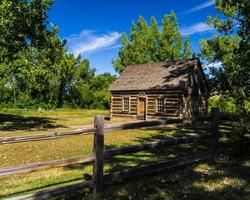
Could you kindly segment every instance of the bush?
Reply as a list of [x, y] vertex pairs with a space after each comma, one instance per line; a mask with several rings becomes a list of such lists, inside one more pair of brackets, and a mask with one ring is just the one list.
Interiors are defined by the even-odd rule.
[[210, 97], [208, 104], [208, 108], [210, 112], [212, 106], [213, 107], [217, 107], [219, 108], [221, 112], [230, 113], [237, 113], [238, 108], [235, 101], [232, 97], [228, 97], [228, 98], [217, 95]]

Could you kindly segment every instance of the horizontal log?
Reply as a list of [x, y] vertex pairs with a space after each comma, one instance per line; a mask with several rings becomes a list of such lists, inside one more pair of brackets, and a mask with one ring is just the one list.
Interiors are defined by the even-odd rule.
[[59, 133], [57, 132], [53, 133], [36, 135], [26, 136], [8, 137], [1, 139], [0, 140], [0, 145], [3, 144], [8, 144], [24, 142], [37, 141], [46, 140], [57, 139], [66, 137], [76, 135], [82, 134], [86, 135], [88, 134], [92, 134], [95, 129], [93, 128], [82, 128], [84, 129], [80, 129], [73, 131], [67, 132], [63, 132]]
[[78, 164], [86, 164], [90, 163], [94, 161], [94, 156], [92, 155], [87, 155], [89, 156], [77, 157], [66, 159], [60, 160], [56, 160], [44, 162], [36, 163], [21, 165], [13, 167], [5, 168], [1, 168], [0, 171], [0, 177], [5, 177], [10, 175], [14, 175], [31, 172], [41, 170], [46, 170], [61, 167], [73, 165]]
[[[104, 154], [105, 156], [106, 157], [125, 154], [138, 152], [140, 151], [158, 148], [161, 147], [170, 146], [180, 144], [195, 142], [204, 139], [212, 138], [214, 136], [211, 134], [204, 134], [200, 135], [184, 136], [178, 137], [174, 137], [172, 138], [159, 141], [139, 144], [136, 145], [126, 146], [110, 149], [105, 150]], [[24, 165], [14, 166], [16, 167], [4, 168], [0, 169], [0, 177], [4, 177], [6, 176], [19, 174], [31, 172], [39, 170], [43, 170], [61, 167], [73, 165], [77, 164], [90, 163], [94, 161], [94, 156], [92, 155], [87, 155], [89, 156], [71, 158], [67, 159], [50, 161], [45, 162], [28, 164]], [[109, 129], [105, 128], [107, 129], [105, 130], [111, 130]], [[112, 129], [115, 127], [111, 127]]]
[[118, 102], [116, 101], [111, 103], [113, 104], [111, 105], [117, 106], [118, 105], [122, 105], [122, 102]]
[[71, 192], [71, 191], [82, 190], [88, 188], [93, 188], [94, 186], [94, 184], [92, 180], [90, 180], [83, 183], [79, 183], [66, 186], [64, 186], [57, 188], [44, 190], [33, 193], [10, 198], [7, 199], [10, 200], [41, 200], [48, 199], [54, 197]]
[[[45, 134], [26, 136], [9, 137], [1, 139], [0, 140], [0, 145], [7, 144], [18, 143], [36, 141], [49, 140], [58, 139], [71, 136], [83, 134], [84, 135], [92, 134], [96, 130], [93, 128], [82, 128], [84, 129], [79, 129], [74, 131], [68, 132], [55, 133]], [[151, 120], [147, 121], [141, 121], [126, 123], [122, 124], [108, 125], [105, 126], [105, 132], [108, 132], [116, 130], [121, 130], [138, 128], [151, 126], [155, 126], [164, 124], [168, 123], [172, 123], [171, 121], [161, 120]], [[122, 113], [115, 110], [113, 110], [113, 113]]]
[[114, 115], [118, 115], [122, 114], [122, 111], [114, 111], [113, 109], [112, 114]]
[[110, 174], [104, 175], [104, 181], [107, 185], [107, 183], [112, 183], [115, 181], [119, 181], [123, 179], [130, 178], [135, 176], [144, 175], [146, 174], [158, 172], [169, 169], [186, 165], [195, 163], [206, 160], [211, 159], [211, 152], [203, 152], [205, 153], [200, 153], [187, 156], [172, 160], [149, 165], [146, 165], [130, 169], [127, 169], [115, 172]]
[[122, 113], [122, 109], [118, 110], [119, 109], [112, 109], [112, 112], [115, 113], [120, 113], [118, 114]]
[[112, 104], [122, 104], [122, 100], [112, 100]]
[[179, 114], [179, 110], [177, 109], [166, 108], [164, 112], [167, 114]]
[[199, 134], [189, 136], [171, 137], [170, 139], [166, 139], [158, 141], [145, 143], [127, 146], [126, 146], [115, 148], [105, 150], [105, 151], [104, 155], [107, 157], [112, 156], [126, 154], [131, 153], [135, 153], [141, 151], [159, 148], [162, 147], [171, 146], [181, 144], [191, 143], [195, 142], [199, 142], [206, 139], [213, 138], [213, 134], [211, 133], [207, 133], [209, 134], [205, 134], [197, 135]]
[[153, 99], [148, 99], [148, 102], [153, 103], [155, 103], [156, 99], [155, 98]]
[[131, 107], [129, 108], [137, 108], [137, 104], [133, 104], [129, 106]]
[[118, 110], [122, 109], [122, 105], [118, 105], [112, 104], [112, 109], [118, 109]]
[[[205, 152], [203, 153], [195, 154], [168, 161], [158, 163], [149, 165], [146, 165], [130, 169], [122, 170], [113, 173], [105, 174], [104, 177], [104, 183], [107, 184], [111, 184], [115, 182], [115, 181], [119, 181], [124, 179], [133, 177], [141, 175], [150, 174], [157, 172], [187, 165], [210, 159], [211, 157], [211, 152]], [[15, 197], [8, 199], [11, 200], [41, 200], [64, 194], [66, 194], [72, 191], [81, 190], [87, 188], [93, 188], [94, 186], [93, 181], [90, 180], [83, 183], [70, 185], [69, 186], [65, 186], [53, 189], [45, 190], [33, 193]]]
[[147, 121], [139, 121], [127, 123], [122, 124], [110, 125], [106, 125], [104, 129], [105, 132], [107, 132], [119, 130], [133, 129], [137, 128], [153, 126], [163, 125], [169, 123], [169, 121], [165, 120], [149, 120]]

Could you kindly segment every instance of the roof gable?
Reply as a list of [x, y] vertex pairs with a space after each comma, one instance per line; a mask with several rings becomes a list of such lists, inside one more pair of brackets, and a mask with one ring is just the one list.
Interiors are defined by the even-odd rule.
[[184, 89], [186, 84], [188, 80], [189, 72], [199, 61], [198, 59], [191, 59], [189, 60], [178, 61], [170, 62], [161, 62], [148, 64], [144, 64], [130, 65], [126, 67], [124, 71], [120, 75], [120, 76], [112, 85], [108, 91], [123, 91], [146, 90], [155, 90], [178, 89]]

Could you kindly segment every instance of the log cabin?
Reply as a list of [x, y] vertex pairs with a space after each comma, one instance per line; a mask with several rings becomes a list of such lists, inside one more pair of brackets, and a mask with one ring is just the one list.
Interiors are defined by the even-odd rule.
[[191, 120], [195, 118], [195, 116], [207, 113], [209, 90], [208, 83], [200, 62], [197, 58], [192, 59], [177, 61], [152, 63], [148, 64], [136, 64], [127, 66], [116, 81], [112, 85], [109, 89], [111, 93], [111, 117], [118, 116], [131, 117], [144, 120], [152, 118], [173, 118], [187, 120]]

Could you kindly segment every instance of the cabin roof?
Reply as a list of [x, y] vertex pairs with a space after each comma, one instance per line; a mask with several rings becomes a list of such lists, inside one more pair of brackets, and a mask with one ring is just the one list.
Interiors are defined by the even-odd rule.
[[196, 64], [200, 64], [199, 59], [195, 58], [196, 59], [190, 59], [186, 60], [166, 62], [162, 62], [146, 64], [136, 64], [127, 66], [121, 74], [119, 78], [115, 81], [109, 89], [109, 91], [123, 91], [146, 90], [155, 90], [178, 89], [184, 89], [189, 77], [189, 70], [195, 66]]

